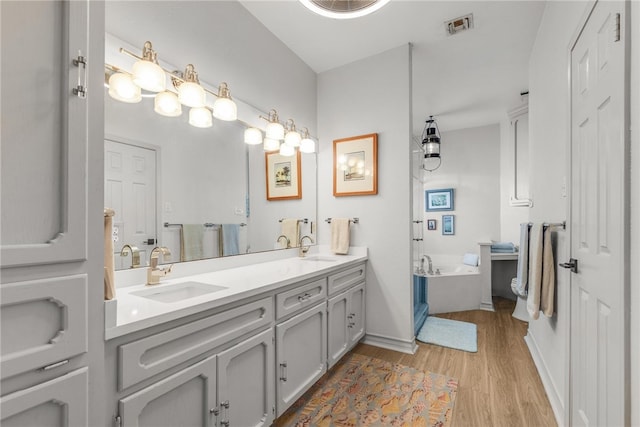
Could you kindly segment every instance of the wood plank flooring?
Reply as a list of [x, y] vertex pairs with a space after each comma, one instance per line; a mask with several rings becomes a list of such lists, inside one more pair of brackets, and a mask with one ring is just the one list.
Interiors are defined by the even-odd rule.
[[499, 426], [512, 427], [557, 426], [551, 407], [536, 369], [523, 338], [526, 334], [527, 324], [511, 317], [516, 302], [500, 298], [494, 298], [495, 312], [477, 310], [437, 315], [441, 317], [476, 323], [478, 331], [478, 353], [471, 353], [418, 342], [419, 348], [414, 356], [362, 344], [358, 345], [353, 352], [457, 378], [459, 382], [458, 393], [453, 413], [451, 427]]

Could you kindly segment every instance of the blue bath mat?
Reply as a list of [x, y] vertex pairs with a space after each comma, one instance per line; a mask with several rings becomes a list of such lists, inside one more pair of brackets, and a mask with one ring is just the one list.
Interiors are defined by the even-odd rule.
[[420, 341], [469, 352], [477, 352], [477, 326], [471, 323], [429, 316], [420, 330], [416, 338]]

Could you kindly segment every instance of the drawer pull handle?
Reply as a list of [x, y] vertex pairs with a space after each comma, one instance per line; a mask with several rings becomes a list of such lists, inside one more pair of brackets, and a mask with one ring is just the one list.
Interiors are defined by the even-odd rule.
[[288, 381], [287, 380], [287, 371], [286, 373], [287, 363], [285, 362], [280, 364], [281, 370], [281, 375], [279, 379], [284, 382]]
[[65, 360], [48, 365], [40, 369], [43, 371], [47, 371], [67, 364], [68, 362], [69, 364], [69, 359]]
[[303, 294], [305, 295], [298, 296], [298, 298], [299, 302], [303, 302], [308, 300], [311, 299], [312, 295], [308, 293]]

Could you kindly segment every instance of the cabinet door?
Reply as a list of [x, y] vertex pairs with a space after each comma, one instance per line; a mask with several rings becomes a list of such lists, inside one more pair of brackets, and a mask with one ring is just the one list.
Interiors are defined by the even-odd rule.
[[0, 410], [1, 418], [0, 423], [3, 427], [24, 426], [65, 426], [69, 427], [89, 425], [87, 414], [88, 376], [88, 368], [83, 368], [54, 379], [8, 395], [0, 398]]
[[131, 395], [118, 401], [122, 427], [162, 427], [189, 426], [208, 427], [214, 424], [216, 397], [216, 356], [212, 356]]
[[274, 384], [273, 329], [269, 329], [234, 346], [218, 355], [218, 385], [220, 418], [220, 425], [243, 427], [264, 426], [270, 426], [274, 419]]
[[[88, 101], [71, 92], [80, 82], [86, 86], [85, 78], [79, 78], [85, 66], [75, 67], [73, 61], [80, 54], [88, 58], [88, 1], [32, 1], [20, 2], [0, 1], [2, 85], [0, 137], [2, 141], [1, 173], [1, 228], [0, 255], [3, 267], [43, 264], [83, 260], [87, 258], [87, 163], [88, 131]], [[102, 102], [101, 93], [94, 91], [93, 95]], [[92, 60], [103, 61], [96, 54]]]
[[315, 383], [326, 371], [326, 346], [327, 328], [325, 303], [322, 303], [276, 326], [277, 367], [278, 371], [277, 394], [277, 411], [278, 417], [299, 397]]
[[328, 304], [328, 355], [329, 369], [348, 351], [350, 339], [347, 317], [349, 313], [349, 292], [345, 292], [329, 299]]
[[347, 317], [349, 332], [349, 348], [351, 348], [357, 344], [364, 336], [365, 332], [365, 284], [363, 283], [349, 290], [349, 312]]

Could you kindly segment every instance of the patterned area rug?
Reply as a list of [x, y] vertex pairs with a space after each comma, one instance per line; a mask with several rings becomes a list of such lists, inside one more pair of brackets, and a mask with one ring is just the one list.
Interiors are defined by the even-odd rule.
[[337, 364], [317, 383], [277, 420], [276, 426], [318, 427], [338, 426], [342, 427], [369, 426], [448, 426], [451, 419], [458, 383], [456, 379], [352, 353], [346, 356]]

